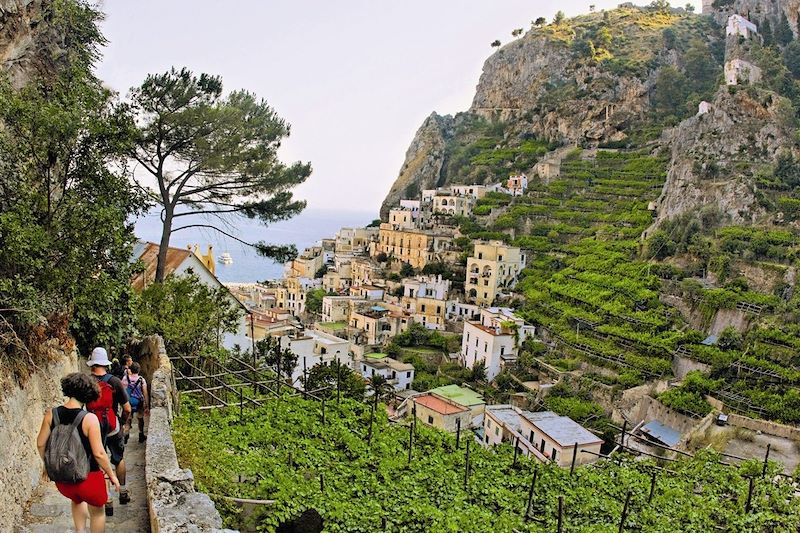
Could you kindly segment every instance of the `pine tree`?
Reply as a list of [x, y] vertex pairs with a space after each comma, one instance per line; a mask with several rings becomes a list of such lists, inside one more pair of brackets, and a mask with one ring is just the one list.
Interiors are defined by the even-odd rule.
[[780, 22], [776, 28], [774, 33], [775, 41], [778, 45], [784, 46], [791, 42], [795, 38], [790, 25], [788, 19], [785, 14], [782, 14]]
[[774, 39], [771, 24], [768, 19], [764, 21], [761, 26], [761, 34], [763, 38], [763, 42], [764, 46], [772, 46], [774, 43]]

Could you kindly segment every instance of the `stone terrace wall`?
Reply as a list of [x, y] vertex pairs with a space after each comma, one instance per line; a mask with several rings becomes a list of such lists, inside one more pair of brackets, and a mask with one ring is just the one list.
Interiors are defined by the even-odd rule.
[[212, 501], [207, 495], [195, 491], [192, 472], [180, 468], [171, 434], [171, 425], [177, 398], [177, 393], [170, 363], [160, 337], [149, 337], [138, 344], [133, 357], [142, 364], [145, 375], [149, 377], [151, 404], [145, 462], [145, 472], [152, 533], [164, 533], [221, 531], [222, 520]]
[[75, 372], [78, 368], [77, 352], [68, 353], [56, 345], [52, 345], [53, 362], [35, 372], [23, 387], [15, 386], [0, 396], [0, 516], [6, 525], [16, 524], [23, 512], [23, 506], [40, 483], [43, 466], [36, 447], [36, 438], [41, 424], [42, 416], [46, 410], [61, 404], [63, 397], [60, 387], [60, 379], [68, 373]]

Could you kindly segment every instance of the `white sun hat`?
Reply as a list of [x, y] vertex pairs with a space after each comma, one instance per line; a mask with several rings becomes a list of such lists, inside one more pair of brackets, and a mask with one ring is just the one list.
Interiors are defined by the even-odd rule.
[[112, 363], [108, 359], [107, 351], [102, 347], [97, 347], [93, 349], [90, 359], [86, 363], [88, 367], [97, 366], [110, 366]]

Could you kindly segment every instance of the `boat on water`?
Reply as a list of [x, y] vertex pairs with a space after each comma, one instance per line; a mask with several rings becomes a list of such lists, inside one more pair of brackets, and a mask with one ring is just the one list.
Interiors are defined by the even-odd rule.
[[218, 258], [220, 263], [224, 265], [228, 265], [233, 264], [233, 259], [229, 252], [224, 252]]

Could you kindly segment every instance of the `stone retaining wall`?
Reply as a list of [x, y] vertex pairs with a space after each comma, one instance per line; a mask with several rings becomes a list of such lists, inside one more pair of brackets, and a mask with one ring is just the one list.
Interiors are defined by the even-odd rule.
[[[23, 512], [23, 507], [40, 483], [43, 467], [36, 445], [36, 440], [44, 412], [62, 403], [64, 399], [60, 387], [61, 378], [78, 369], [77, 353], [73, 350], [69, 353], [50, 340], [53, 362], [35, 372], [22, 387], [16, 385], [4, 391], [0, 400], [0, 516], [5, 525], [11, 526], [18, 522]], [[0, 525], [0, 531], [5, 526]]]
[[205, 532], [231, 531], [222, 529], [222, 520], [211, 499], [205, 494], [195, 491], [192, 472], [179, 466], [171, 431], [171, 425], [177, 398], [177, 392], [171, 366], [160, 337], [150, 337], [140, 343], [136, 359], [150, 372], [150, 414], [145, 461], [145, 474], [147, 485], [147, 494], [152, 533]]
[[733, 426], [745, 428], [754, 431], [760, 431], [766, 434], [791, 439], [796, 441], [800, 441], [800, 428], [781, 424], [764, 420], [755, 419], [732, 413], [728, 415], [728, 423]]

